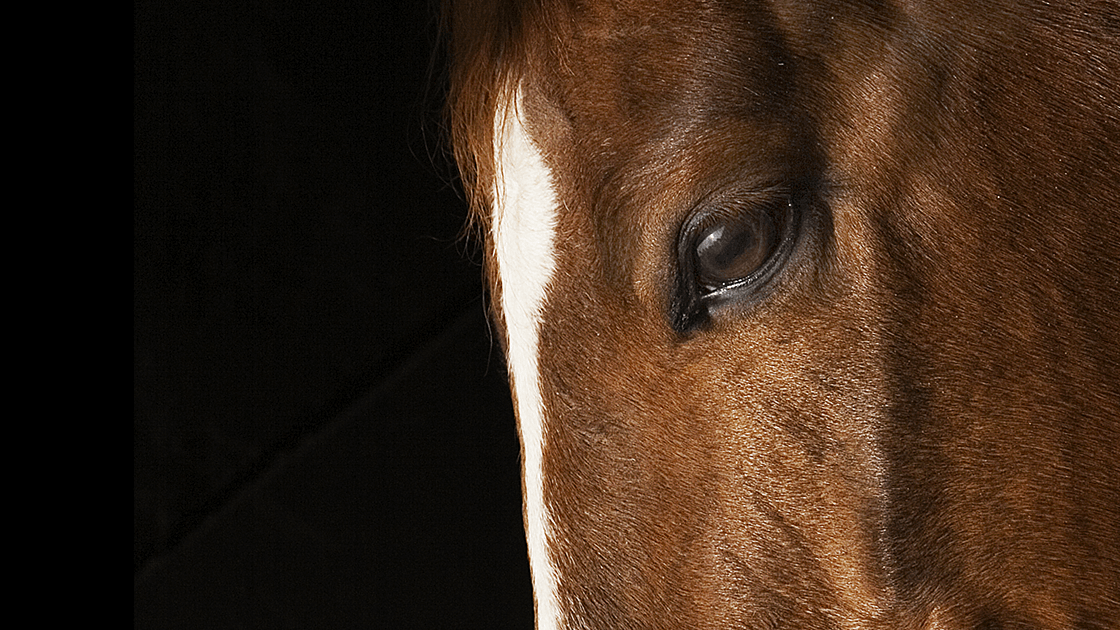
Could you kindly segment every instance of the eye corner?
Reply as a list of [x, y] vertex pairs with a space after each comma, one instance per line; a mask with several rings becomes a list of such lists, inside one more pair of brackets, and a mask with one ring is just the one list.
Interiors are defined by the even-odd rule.
[[672, 329], [679, 335], [686, 336], [706, 328], [710, 322], [709, 305], [696, 289], [695, 285], [687, 281], [692, 271], [679, 272], [669, 307], [669, 318]]

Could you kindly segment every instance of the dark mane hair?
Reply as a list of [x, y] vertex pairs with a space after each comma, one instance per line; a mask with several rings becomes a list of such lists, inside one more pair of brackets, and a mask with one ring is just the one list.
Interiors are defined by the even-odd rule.
[[446, 0], [442, 7], [442, 33], [450, 58], [450, 78], [445, 113], [453, 154], [470, 207], [469, 229], [481, 234], [489, 229], [488, 210], [492, 203], [495, 174], [494, 118], [501, 102], [511, 99], [528, 58], [526, 42], [528, 17], [542, 11], [540, 1], [521, 2], [517, 0]]

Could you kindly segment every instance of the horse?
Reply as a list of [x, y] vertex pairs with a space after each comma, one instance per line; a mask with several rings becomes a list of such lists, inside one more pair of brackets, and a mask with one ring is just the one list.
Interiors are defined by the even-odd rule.
[[455, 0], [445, 10], [450, 56], [448, 111], [452, 148], [484, 247], [492, 318], [506, 361], [522, 447], [524, 518], [538, 629], [1114, 629], [1120, 624], [1120, 5], [1107, 0]]

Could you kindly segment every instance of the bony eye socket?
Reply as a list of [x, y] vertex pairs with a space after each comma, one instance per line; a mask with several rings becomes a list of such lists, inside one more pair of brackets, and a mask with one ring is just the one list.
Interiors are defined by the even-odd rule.
[[694, 224], [691, 252], [695, 281], [702, 294], [711, 294], [726, 289], [750, 284], [765, 275], [787, 240], [789, 203], [745, 207], [722, 207], [711, 209], [699, 216]]

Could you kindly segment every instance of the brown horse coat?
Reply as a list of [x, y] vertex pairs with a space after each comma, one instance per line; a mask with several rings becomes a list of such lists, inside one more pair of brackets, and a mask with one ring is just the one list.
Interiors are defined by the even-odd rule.
[[[1120, 6], [1114, 1], [895, 1], [461, 0], [449, 7], [453, 63], [450, 109], [457, 157], [487, 243], [494, 313], [507, 351], [525, 451], [526, 518], [541, 628], [743, 628], [1120, 629]], [[709, 241], [734, 259], [726, 265], [701, 247]], [[746, 244], [722, 240], [721, 228], [745, 234]]]

